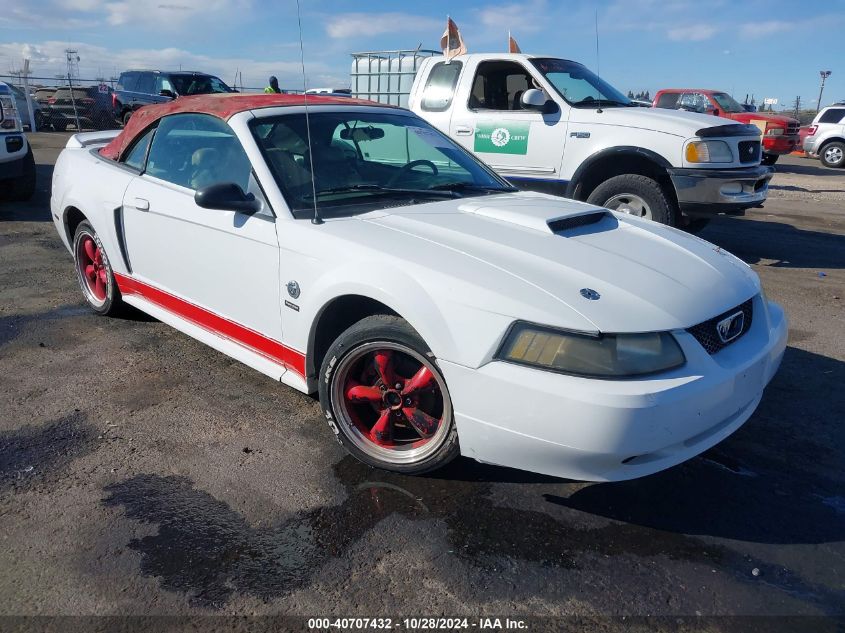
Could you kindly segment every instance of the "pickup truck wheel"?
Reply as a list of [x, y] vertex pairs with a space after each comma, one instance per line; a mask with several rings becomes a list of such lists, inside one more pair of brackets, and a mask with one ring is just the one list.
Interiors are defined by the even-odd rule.
[[21, 176], [12, 181], [9, 193], [9, 198], [14, 201], [23, 201], [28, 200], [35, 194], [36, 180], [36, 170], [32, 148], [30, 146], [23, 160], [23, 167]]
[[73, 252], [78, 280], [87, 303], [97, 314], [108, 315], [116, 313], [122, 305], [119, 291], [107, 256], [100, 240], [93, 228], [88, 221], [83, 221], [78, 225], [73, 242]]
[[424, 473], [443, 466], [459, 454], [458, 438], [448, 389], [431, 351], [416, 331], [404, 320], [396, 316], [376, 315], [366, 318], [352, 326], [338, 337], [328, 351], [322, 364], [319, 382], [320, 402], [329, 425], [339, 441], [354, 457], [372, 466], [408, 474]]
[[766, 166], [770, 166], [774, 165], [777, 161], [780, 156], [776, 154], [764, 153], [761, 159], [761, 164]]
[[669, 225], [675, 225], [675, 215], [671, 205], [660, 184], [650, 177], [634, 174], [623, 174], [609, 179], [598, 186], [588, 197], [587, 202], [608, 208], [617, 211]]
[[836, 168], [845, 166], [845, 143], [836, 141], [825, 145], [819, 155], [820, 160], [822, 164], [828, 167]]

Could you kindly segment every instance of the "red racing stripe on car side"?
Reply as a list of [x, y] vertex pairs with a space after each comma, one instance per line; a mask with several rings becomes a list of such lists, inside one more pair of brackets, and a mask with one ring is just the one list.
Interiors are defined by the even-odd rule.
[[138, 295], [162, 308], [203, 328], [239, 344], [263, 356], [269, 360], [280, 364], [304, 377], [305, 373], [305, 355], [255, 331], [159, 289], [131, 277], [114, 273], [121, 295]]

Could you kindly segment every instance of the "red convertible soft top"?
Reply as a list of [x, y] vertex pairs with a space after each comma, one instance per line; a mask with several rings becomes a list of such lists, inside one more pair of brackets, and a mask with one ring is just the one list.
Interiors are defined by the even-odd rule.
[[[101, 155], [112, 160], [118, 160], [126, 149], [141, 131], [145, 130], [150, 124], [167, 115], [186, 112], [207, 114], [227, 120], [236, 113], [255, 109], [284, 106], [302, 106], [306, 100], [305, 95], [225, 93], [227, 94], [212, 94], [181, 97], [170, 102], [142, 107], [134, 113], [121, 133], [99, 151]], [[306, 102], [310, 105], [362, 105], [392, 107], [365, 100], [340, 97], [328, 97], [308, 94]]]

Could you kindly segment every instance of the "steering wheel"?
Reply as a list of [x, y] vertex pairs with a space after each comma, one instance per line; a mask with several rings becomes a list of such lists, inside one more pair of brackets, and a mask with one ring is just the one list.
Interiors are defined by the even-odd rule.
[[425, 166], [430, 168], [434, 176], [438, 176], [438, 169], [434, 163], [428, 160], [422, 159], [418, 159], [409, 162], [400, 168], [400, 170], [388, 180], [387, 186], [392, 186], [404, 178], [410, 171], [419, 166]]

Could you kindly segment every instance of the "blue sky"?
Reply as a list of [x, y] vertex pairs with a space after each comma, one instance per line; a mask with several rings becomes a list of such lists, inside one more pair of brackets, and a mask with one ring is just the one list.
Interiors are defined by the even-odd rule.
[[[819, 70], [832, 70], [822, 102], [845, 99], [845, 57], [840, 46], [845, 28], [845, 0], [527, 0], [523, 2], [448, 2], [440, 0], [413, 3], [337, 0], [301, 0], [305, 49], [309, 86], [347, 86], [351, 51], [423, 47], [436, 48], [448, 13], [457, 22], [471, 52], [504, 51], [509, 28], [524, 51], [578, 60], [596, 69], [594, 21], [598, 11], [601, 75], [622, 91], [692, 86], [724, 89], [742, 101], [747, 93], [792, 104], [797, 94], [811, 107], [818, 96]], [[82, 77], [109, 76], [127, 67], [190, 68], [214, 72], [230, 83], [239, 69], [247, 86], [264, 86], [269, 73], [277, 75], [283, 87], [301, 87], [295, 0], [61, 0], [12, 1], [0, 14], [0, 75], [20, 66], [25, 55], [31, 58], [35, 74], [51, 77], [65, 69], [65, 47], [78, 49]]]

